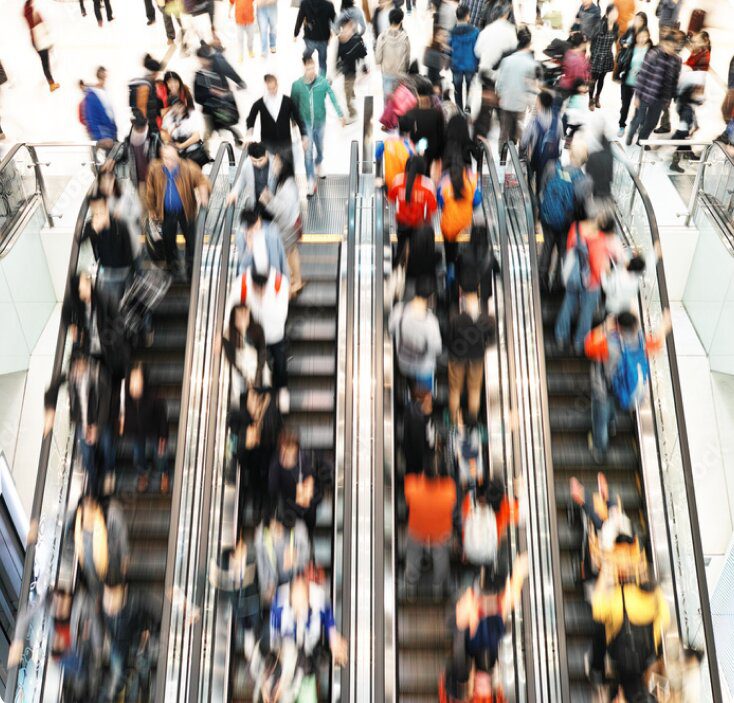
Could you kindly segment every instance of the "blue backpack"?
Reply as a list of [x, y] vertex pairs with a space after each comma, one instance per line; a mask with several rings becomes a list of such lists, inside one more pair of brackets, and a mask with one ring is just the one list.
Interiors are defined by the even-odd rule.
[[641, 332], [638, 335], [638, 345], [634, 348], [627, 346], [619, 334], [615, 333], [614, 336], [620, 348], [620, 357], [611, 381], [611, 387], [620, 407], [625, 410], [631, 410], [640, 398], [644, 395], [646, 384], [650, 374], [650, 369], [645, 346], [645, 340]]
[[582, 236], [577, 222], [575, 223], [576, 241], [574, 248], [566, 252], [562, 268], [562, 277], [564, 285], [567, 291], [580, 291], [586, 289], [591, 273], [589, 259], [589, 252], [587, 242]]
[[574, 217], [575, 209], [575, 183], [582, 174], [578, 169], [569, 170], [562, 167], [559, 160], [555, 162], [555, 173], [547, 181], [543, 190], [540, 207], [540, 217], [543, 224], [557, 232], [563, 232], [567, 230]]

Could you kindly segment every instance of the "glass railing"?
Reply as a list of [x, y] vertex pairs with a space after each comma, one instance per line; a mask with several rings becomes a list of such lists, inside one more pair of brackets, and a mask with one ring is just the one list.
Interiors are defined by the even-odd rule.
[[9, 235], [24, 209], [40, 194], [37, 187], [37, 180], [32, 167], [32, 159], [27, 147], [23, 144], [16, 144], [6, 155], [0, 164], [0, 253], [6, 248], [6, 241]]
[[508, 244], [502, 255], [502, 266], [510, 271], [507, 299], [511, 312], [513, 343], [513, 373], [510, 377], [517, 427], [514, 449], [515, 462], [521, 466], [527, 492], [527, 516], [525, 538], [529, 553], [529, 585], [523, 600], [526, 646], [533, 649], [528, 659], [527, 680], [530, 700], [549, 701], [569, 700], [569, 683], [562, 588], [559, 568], [560, 560], [554, 484], [539, 281], [534, 273], [537, 269], [536, 233], [531, 199], [526, 176], [515, 146], [511, 142], [504, 174], [504, 195], [508, 226]]
[[[694, 646], [704, 652], [702, 684], [702, 701], [722, 701], [697, 510], [691, 461], [684, 415], [674, 338], [672, 334], [667, 336], [665, 352], [650, 357], [651, 398], [638, 412], [641, 440], [641, 453], [649, 527], [654, 559], [655, 575], [667, 597], [675, 606], [674, 614], [679, 640], [685, 646]], [[650, 198], [620, 146], [614, 143], [614, 171], [613, 194], [626, 238], [639, 251], [650, 251], [659, 241], [657, 222]], [[644, 277], [640, 293], [642, 324], [647, 331], [657, 330], [670, 303], [663, 264], [659, 260], [654, 276]], [[652, 442], [645, 441], [651, 435]]]
[[181, 406], [174, 477], [165, 582], [166, 599], [163, 612], [157, 670], [155, 700], [160, 701], [182, 701], [184, 697], [191, 669], [199, 654], [191, 648], [194, 632], [191, 608], [184, 605], [197, 602], [199, 583], [196, 567], [199, 557], [197, 552], [201, 534], [205, 494], [209, 489], [204, 483], [211, 371], [216, 349], [213, 344], [216, 317], [223, 221], [226, 215], [225, 200], [231, 187], [235, 157], [231, 143], [221, 143], [209, 176], [211, 187], [208, 206], [200, 210], [196, 226], [196, 238], [190, 299]]
[[[78, 462], [74, 461], [74, 428], [69, 417], [69, 402], [66, 386], [62, 385], [58, 396], [52, 424], [46, 426], [43, 438], [31, 514], [31, 522], [38, 525], [37, 539], [27, 546], [18, 612], [38, 604], [56, 584], [69, 585], [71, 580], [68, 550], [70, 545], [64, 543], [64, 522], [67, 506], [78, 500], [83, 482], [83, 472]], [[41, 617], [33, 618], [25, 637], [25, 645], [20, 665], [9, 672], [5, 699], [24, 703], [41, 700], [44, 689], [50, 691], [50, 697], [58, 696], [59, 670], [47, 660], [48, 639], [52, 625], [51, 614], [46, 612]], [[78, 211], [67, 272], [65, 295], [69, 295], [70, 278], [93, 263], [92, 247], [88, 242], [81, 246], [79, 242], [87, 219], [87, 205], [82, 196], [82, 206]], [[71, 336], [62, 321], [59, 328], [51, 378], [56, 379], [68, 365], [72, 344]], [[34, 159], [28, 148], [18, 148], [12, 153], [19, 158], [14, 162], [20, 173], [27, 164], [23, 159]], [[121, 146], [117, 145], [112, 155], [118, 153]], [[25, 188], [29, 184], [23, 179]]]
[[707, 148], [701, 157], [702, 169], [699, 181], [700, 190], [714, 200], [726, 215], [730, 223], [734, 226], [734, 155], [731, 147], [716, 141]]

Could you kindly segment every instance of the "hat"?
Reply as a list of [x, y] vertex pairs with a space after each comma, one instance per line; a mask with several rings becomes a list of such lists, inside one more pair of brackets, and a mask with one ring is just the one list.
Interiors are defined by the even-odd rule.
[[264, 237], [256, 237], [253, 246], [253, 253], [252, 274], [253, 278], [267, 279], [270, 269], [270, 265], [266, 243]]

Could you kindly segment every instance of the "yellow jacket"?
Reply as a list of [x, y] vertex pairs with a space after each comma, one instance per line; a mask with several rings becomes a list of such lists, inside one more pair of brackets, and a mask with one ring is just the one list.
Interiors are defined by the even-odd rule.
[[[642, 590], [635, 584], [626, 584], [624, 594], [625, 603], [628, 617], [633, 625], [644, 626], [652, 623], [656, 649], [659, 645], [664, 631], [670, 620], [669, 608], [660, 588], [658, 587], [651, 591]], [[608, 590], [597, 590], [592, 597], [592, 612], [594, 620], [605, 625], [607, 643], [611, 642], [616, 636], [622, 627], [624, 618], [624, 611], [622, 599], [622, 588], [619, 584]]]
[[[94, 569], [102, 582], [107, 575], [108, 565], [108, 557], [107, 530], [104, 517], [101, 509], [96, 509], [93, 521], [93, 539], [92, 537]], [[83, 540], [82, 515], [82, 508], [79, 507], [76, 514], [74, 538], [76, 554], [80, 564], [83, 568], [85, 558]]]

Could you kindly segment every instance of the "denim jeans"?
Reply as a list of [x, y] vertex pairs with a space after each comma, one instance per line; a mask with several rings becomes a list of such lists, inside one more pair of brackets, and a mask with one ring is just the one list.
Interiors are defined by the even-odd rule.
[[607, 393], [604, 397], [597, 393], [592, 393], [591, 403], [592, 423], [592, 438], [595, 449], [603, 453], [607, 452], [609, 439], [609, 428], [616, 418], [616, 409], [614, 397]]
[[138, 475], [147, 474], [148, 460], [148, 456], [152, 456], [156, 472], [161, 475], [169, 473], [167, 450], [164, 451], [162, 455], [158, 455], [158, 439], [154, 437], [136, 437], [133, 442], [133, 465]]
[[102, 700], [106, 703], [111, 703], [116, 700], [123, 688], [125, 683], [126, 653], [113, 644], [110, 650], [109, 661], [109, 677]]
[[97, 440], [95, 444], [88, 443], [85, 438], [86, 427], [79, 423], [76, 432], [81, 454], [83, 468], [87, 474], [88, 485], [96, 496], [101, 488], [101, 480], [97, 458], [97, 453], [101, 453], [102, 461], [102, 476], [113, 471], [115, 464], [115, 449], [112, 431], [109, 427], [98, 427]]
[[421, 560], [424, 552], [429, 552], [432, 558], [433, 580], [433, 586], [436, 590], [444, 588], [447, 584], [450, 572], [450, 538], [443, 542], [428, 544], [418, 541], [408, 534], [406, 549], [406, 556], [405, 579], [408, 590], [416, 591], [421, 574]]
[[474, 76], [474, 72], [468, 71], [452, 71], [453, 75], [454, 95], [454, 100], [459, 110], [463, 110], [464, 106], [464, 97], [463, 93], [464, 85], [466, 85], [466, 96], [468, 100], [471, 83]]
[[397, 77], [390, 75], [383, 74], [383, 97], [385, 101], [390, 94], [394, 91], [397, 84]]
[[268, 50], [268, 43], [270, 49], [276, 49], [277, 31], [277, 3], [271, 5], [263, 6], [257, 8], [257, 19], [261, 40], [261, 50], [263, 55], [267, 54]]
[[[315, 124], [307, 125], [307, 143], [305, 151], [305, 164], [306, 176], [309, 181], [315, 179], [315, 167], [319, 167], [323, 160], [323, 145], [325, 124]], [[316, 155], [314, 160], [314, 151], [315, 149]]]
[[576, 330], [573, 339], [573, 345], [575, 352], [579, 354], [583, 353], [585, 336], [590, 332], [593, 320], [593, 316], [598, 304], [600, 296], [600, 289], [590, 290], [567, 290], [564, 297], [563, 302], [556, 321], [555, 332], [556, 341], [559, 345], [568, 343], [571, 339], [571, 325], [573, 320], [577, 317]]
[[312, 56], [315, 51], [318, 56], [319, 71], [321, 75], [326, 75], [327, 71], [327, 57], [328, 41], [316, 41], [308, 39], [305, 39], [305, 43], [304, 58]]
[[627, 138], [628, 143], [633, 143], [635, 133], [638, 133], [638, 140], [647, 140], [657, 124], [664, 106], [664, 102], [659, 100], [649, 103], [645, 102], [641, 102], [634, 115], [630, 126]]

